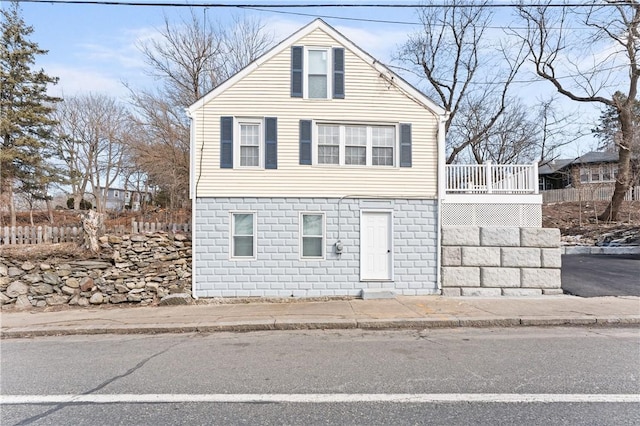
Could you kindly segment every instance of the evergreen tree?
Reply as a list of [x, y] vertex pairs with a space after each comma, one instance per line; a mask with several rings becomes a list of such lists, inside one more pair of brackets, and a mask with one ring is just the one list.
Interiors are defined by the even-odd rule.
[[[599, 149], [606, 151], [615, 151], [617, 146], [622, 142], [622, 133], [620, 119], [620, 115], [616, 109], [610, 106], [606, 106], [600, 116], [598, 126], [591, 131], [600, 141]], [[632, 108], [632, 124], [636, 129], [640, 124], [640, 101], [634, 100]], [[634, 132], [634, 139], [631, 146], [632, 157], [637, 157], [640, 152], [640, 132]], [[619, 91], [614, 94], [614, 99], [620, 102], [626, 101], [625, 95]]]
[[36, 56], [47, 54], [46, 50], [40, 49], [37, 44], [28, 39], [34, 28], [26, 25], [20, 14], [20, 10], [17, 2], [12, 2], [11, 6], [0, 11], [2, 16], [0, 46], [0, 135], [1, 139], [0, 162], [0, 185], [1, 203], [9, 206], [11, 218], [11, 226], [16, 226], [14, 194], [21, 191], [29, 198], [48, 199], [48, 186], [57, 179], [55, 170], [48, 161], [47, 142], [53, 138], [52, 126], [54, 122], [50, 117], [54, 104], [61, 99], [47, 95], [47, 85], [56, 84], [58, 79], [49, 76], [42, 70], [33, 70]]

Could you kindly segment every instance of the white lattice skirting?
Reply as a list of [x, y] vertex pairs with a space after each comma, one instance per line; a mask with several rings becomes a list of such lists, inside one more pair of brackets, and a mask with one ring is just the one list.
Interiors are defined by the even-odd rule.
[[442, 206], [442, 226], [469, 226], [492, 227], [542, 227], [542, 209], [540, 204], [522, 204], [484, 203], [480, 204], [470, 203], [444, 203]]

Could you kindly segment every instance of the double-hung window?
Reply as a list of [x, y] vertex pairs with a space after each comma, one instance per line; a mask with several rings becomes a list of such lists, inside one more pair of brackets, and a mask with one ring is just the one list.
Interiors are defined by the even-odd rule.
[[300, 226], [301, 244], [301, 258], [306, 259], [320, 259], [324, 258], [324, 214], [320, 213], [302, 213], [301, 216]]
[[291, 97], [310, 99], [345, 99], [345, 51], [344, 47], [304, 46], [291, 46]]
[[363, 126], [345, 126], [345, 164], [350, 165], [366, 165], [367, 155], [367, 128]]
[[238, 133], [239, 131], [238, 145], [237, 149], [239, 150], [238, 154], [239, 167], [253, 167], [257, 168], [262, 166], [261, 163], [262, 129], [261, 131], [262, 124], [261, 120], [253, 120], [248, 119], [244, 120], [238, 120]]
[[317, 124], [317, 130], [316, 163], [320, 165], [344, 165], [367, 166], [396, 166], [397, 145], [396, 126], [390, 125], [382, 125], [378, 126], [366, 125]]
[[234, 259], [252, 259], [256, 257], [256, 243], [255, 220], [255, 214], [250, 212], [238, 212], [231, 214], [231, 257]]
[[240, 168], [259, 169], [277, 169], [278, 150], [277, 143], [277, 117], [266, 117], [262, 118], [250, 117], [244, 117], [222, 116], [220, 120], [220, 169]]
[[324, 99], [328, 98], [328, 82], [329, 68], [328, 49], [308, 49], [307, 54], [308, 70], [307, 79], [308, 97], [316, 99]]
[[372, 165], [393, 166], [394, 164], [395, 136], [395, 128], [387, 126], [377, 126], [371, 128], [372, 136]]
[[318, 127], [318, 164], [339, 164], [340, 156], [340, 127], [336, 125], [322, 125]]

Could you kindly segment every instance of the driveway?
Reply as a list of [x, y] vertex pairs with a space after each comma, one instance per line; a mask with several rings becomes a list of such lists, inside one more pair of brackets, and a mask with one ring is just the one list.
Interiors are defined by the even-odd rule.
[[640, 296], [640, 254], [632, 255], [562, 255], [562, 289], [567, 293], [583, 297], [614, 296]]

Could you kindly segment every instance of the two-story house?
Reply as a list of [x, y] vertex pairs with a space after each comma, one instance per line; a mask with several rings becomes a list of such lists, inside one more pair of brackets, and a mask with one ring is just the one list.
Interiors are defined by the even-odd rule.
[[397, 294], [434, 294], [438, 292], [439, 195], [444, 192], [439, 164], [443, 167], [445, 110], [319, 18], [305, 26], [192, 105], [188, 111], [191, 121], [191, 190], [194, 230], [193, 290], [195, 297], [238, 296], [308, 296], [358, 295], [369, 290], [390, 289]]

